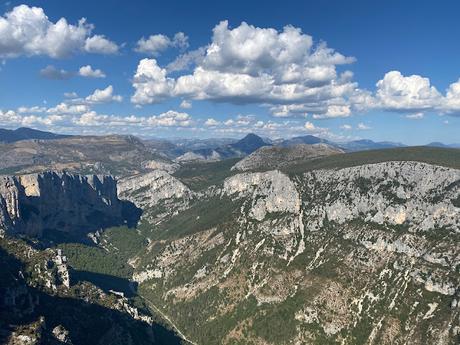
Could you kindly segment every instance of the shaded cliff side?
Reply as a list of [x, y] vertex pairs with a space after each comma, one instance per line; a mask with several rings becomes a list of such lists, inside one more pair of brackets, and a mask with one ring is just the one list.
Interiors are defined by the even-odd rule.
[[107, 227], [125, 224], [130, 226], [135, 225], [140, 212], [131, 203], [117, 199], [117, 185], [115, 179], [110, 176], [100, 176], [94, 175], [84, 176], [65, 173], [45, 172], [45, 173], [16, 176], [0, 176], [0, 227], [10, 234], [22, 234], [40, 237], [48, 231], [58, 231], [75, 235], [81, 235]]

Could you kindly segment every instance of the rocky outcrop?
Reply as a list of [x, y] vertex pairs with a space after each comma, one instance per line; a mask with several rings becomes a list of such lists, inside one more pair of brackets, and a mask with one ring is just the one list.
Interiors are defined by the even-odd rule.
[[57, 249], [57, 251], [56, 255], [53, 259], [53, 261], [56, 267], [57, 278], [62, 285], [67, 288], [71, 287], [70, 286], [70, 277], [68, 268], [67, 264], [67, 260], [66, 256], [64, 256], [61, 249]]
[[0, 177], [0, 225], [7, 233], [40, 236], [47, 230], [55, 230], [75, 234], [83, 234], [106, 227], [124, 224], [133, 220], [124, 211], [128, 204], [118, 199], [117, 194], [117, 185], [115, 179], [109, 176], [98, 176], [94, 175], [84, 176], [65, 173], [45, 172], [45, 173], [16, 176], [6, 176]]
[[57, 340], [62, 344], [66, 344], [70, 345], [73, 343], [72, 342], [69, 336], [69, 332], [66, 328], [61, 325], [59, 325], [53, 328], [52, 333], [56, 340]]
[[165, 171], [161, 170], [155, 170], [155, 171], [126, 178], [119, 181], [118, 188], [118, 194], [120, 197], [131, 201], [139, 207], [149, 207], [154, 206], [163, 200], [171, 199], [174, 201], [178, 199], [186, 199], [192, 196], [192, 192], [188, 187]]
[[46, 326], [45, 319], [42, 317], [36, 321], [21, 327], [17, 330], [12, 333], [7, 342], [7, 345], [39, 345], [45, 343], [43, 335], [43, 332]]
[[415, 162], [388, 162], [335, 170], [323, 170], [306, 173], [298, 184], [305, 195], [311, 217], [308, 226], [310, 230], [320, 229], [325, 219], [341, 224], [356, 219], [360, 219], [365, 222], [409, 227], [411, 231], [447, 228], [460, 232], [460, 210], [452, 201], [460, 195], [460, 170], [452, 169]]
[[213, 150], [207, 155], [200, 153], [194, 152], [190, 152], [192, 151], [187, 152], [180, 156], [175, 159], [176, 162], [184, 163], [200, 161], [216, 161], [221, 160], [221, 156], [217, 151]]
[[151, 160], [143, 163], [143, 167], [148, 170], [163, 170], [171, 174], [173, 173], [180, 168], [180, 165], [176, 163], [172, 163], [156, 160]]
[[293, 182], [284, 174], [278, 171], [272, 171], [264, 173], [253, 173], [239, 174], [224, 181], [223, 192], [235, 198], [245, 198], [252, 201], [250, 213], [250, 217], [260, 221], [264, 219], [267, 214], [277, 212], [286, 213], [298, 213], [300, 209], [300, 197]]

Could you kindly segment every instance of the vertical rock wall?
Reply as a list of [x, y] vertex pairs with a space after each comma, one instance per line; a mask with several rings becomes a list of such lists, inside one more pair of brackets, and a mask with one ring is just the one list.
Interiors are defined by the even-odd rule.
[[41, 236], [45, 230], [56, 230], [69, 233], [82, 234], [97, 230], [106, 227], [124, 224], [126, 220], [123, 210], [125, 203], [117, 198], [117, 188], [116, 181], [111, 176], [83, 176], [64, 173], [46, 172], [46, 173], [17, 176], [6, 176], [0, 177], [0, 226], [8, 233], [17, 233], [35, 236]]

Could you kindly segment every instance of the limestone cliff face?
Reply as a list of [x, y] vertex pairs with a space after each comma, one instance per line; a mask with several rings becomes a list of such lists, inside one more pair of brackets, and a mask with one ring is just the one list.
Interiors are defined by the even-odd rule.
[[40, 236], [48, 229], [79, 234], [86, 233], [104, 227], [117, 225], [125, 223], [123, 215], [124, 203], [117, 198], [117, 188], [116, 182], [111, 176], [84, 176], [52, 172], [17, 176], [6, 176], [0, 177], [0, 227], [7, 232], [25, 234], [33, 236]]
[[126, 178], [120, 180], [118, 188], [119, 196], [123, 198], [131, 201], [139, 207], [144, 207], [142, 208], [153, 206], [164, 200], [170, 199], [174, 200], [187, 199], [192, 196], [191, 190], [181, 182], [165, 171], [161, 170], [155, 170], [151, 172]]
[[299, 184], [300, 189], [304, 192], [311, 217], [309, 224], [311, 230], [318, 229], [325, 218], [340, 224], [355, 219], [381, 224], [404, 225], [409, 227], [411, 231], [428, 231], [433, 229], [446, 228], [459, 232], [460, 226], [459, 208], [454, 205], [460, 193], [460, 171], [417, 162], [387, 162], [337, 170], [322, 170], [305, 174]]
[[[153, 214], [145, 219], [152, 224], [152, 239], [163, 222], [180, 225], [181, 237], [175, 234], [166, 240], [152, 241], [143, 252], [136, 253], [134, 278], [145, 291], [156, 291], [151, 301], [165, 307], [165, 311], [178, 327], [187, 331], [186, 335], [198, 344], [208, 344], [208, 334], [216, 335], [217, 343], [255, 343], [254, 338], [264, 344], [459, 344], [460, 329], [460, 170], [422, 163], [394, 161], [339, 169], [319, 170], [288, 175], [277, 170], [236, 174], [209, 188], [206, 193], [196, 193], [188, 209], [177, 212], [171, 207], [167, 216]], [[210, 214], [221, 211], [223, 207], [218, 201], [228, 199], [226, 206], [227, 217], [222, 217], [222, 222], [211, 220], [200, 228], [191, 226]], [[138, 200], [162, 197], [164, 202], [167, 195], [148, 188], [137, 193]], [[187, 316], [200, 309], [200, 316], [190, 329]], [[236, 320], [223, 331], [216, 331], [216, 324], [223, 325], [236, 316]], [[193, 207], [210, 196], [214, 199], [204, 207]], [[266, 332], [273, 324], [277, 324], [276, 334]]]
[[263, 173], [247, 173], [241, 174], [228, 178], [224, 183], [223, 192], [236, 198], [243, 198], [252, 200], [250, 217], [262, 221], [268, 213], [273, 213], [277, 212], [284, 213], [298, 213], [300, 209], [301, 200], [294, 184], [286, 175], [278, 171], [270, 171]]

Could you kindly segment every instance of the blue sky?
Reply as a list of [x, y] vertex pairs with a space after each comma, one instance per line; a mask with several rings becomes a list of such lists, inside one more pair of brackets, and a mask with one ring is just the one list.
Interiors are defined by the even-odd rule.
[[460, 142], [460, 46], [458, 42], [460, 28], [456, 23], [460, 5], [455, 1], [419, 1], [415, 7], [412, 2], [396, 1], [373, 2], [369, 1], [284, 1], [271, 4], [263, 1], [201, 2], [179, 1], [158, 2], [150, 1], [70, 1], [48, 0], [27, 2], [3, 1], [0, 10], [0, 126], [11, 128], [24, 126], [69, 133], [101, 134], [108, 133], [131, 133], [146, 137], [240, 137], [250, 131], [275, 138], [311, 134], [339, 141], [361, 138], [419, 144], [435, 141], [450, 143]]

